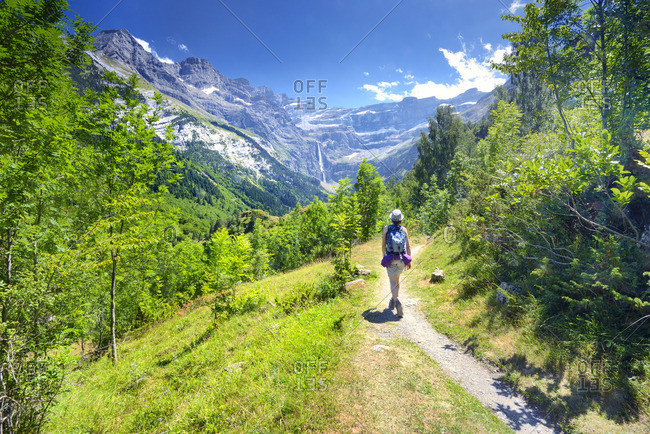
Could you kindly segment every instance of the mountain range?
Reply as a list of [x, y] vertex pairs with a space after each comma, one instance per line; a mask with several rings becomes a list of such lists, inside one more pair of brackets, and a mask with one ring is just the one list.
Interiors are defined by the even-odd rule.
[[366, 158], [377, 166], [381, 176], [401, 178], [413, 165], [417, 157], [415, 142], [440, 104], [454, 105], [465, 120], [477, 121], [486, 115], [493, 98], [491, 94], [473, 89], [449, 100], [406, 98], [399, 102], [376, 104], [359, 108], [311, 107], [284, 94], [277, 94], [265, 86], [254, 86], [244, 78], [232, 79], [223, 75], [205, 59], [190, 57], [178, 63], [163, 62], [143, 46], [126, 29], [102, 31], [95, 36], [95, 50], [89, 54], [96, 69], [113, 71], [124, 77], [135, 73], [142, 78], [141, 92], [150, 100], [155, 91], [162, 93], [167, 101], [159, 127], [161, 132], [168, 123], [174, 125], [175, 143], [180, 151], [201, 148], [203, 156], [208, 151], [215, 152], [236, 171], [254, 184], [263, 181], [268, 185], [299, 182], [304, 187], [279, 208], [288, 208], [294, 200], [308, 201], [307, 195], [324, 196], [321, 187], [333, 184], [342, 177], [355, 175], [359, 162]]

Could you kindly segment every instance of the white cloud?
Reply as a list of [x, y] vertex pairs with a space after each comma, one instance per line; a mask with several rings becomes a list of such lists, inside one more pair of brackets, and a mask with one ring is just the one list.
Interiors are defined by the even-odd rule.
[[486, 92], [492, 91], [497, 85], [501, 85], [506, 82], [505, 78], [499, 77], [497, 71], [490, 69], [490, 61], [499, 61], [510, 49], [500, 49], [495, 51], [488, 59], [481, 61], [475, 58], [469, 57], [466, 51], [453, 52], [440, 47], [440, 49], [448, 63], [458, 73], [459, 77], [454, 84], [437, 83], [430, 81], [423, 83], [417, 83], [410, 92], [409, 95], [419, 98], [434, 97], [441, 99], [445, 99], [452, 98], [472, 88], [477, 88], [481, 91]]
[[492, 43], [486, 43], [481, 40], [480, 45], [488, 52], [476, 57], [471, 57], [462, 36], [458, 36], [462, 47], [460, 51], [454, 52], [444, 48], [439, 49], [450, 67], [456, 72], [457, 78], [449, 83], [437, 83], [433, 81], [419, 82], [411, 72], [403, 75], [405, 81], [381, 81], [374, 84], [364, 84], [362, 88], [375, 94], [374, 98], [379, 101], [400, 101], [405, 97], [410, 96], [418, 98], [435, 97], [439, 99], [449, 99], [455, 97], [468, 90], [475, 88], [483, 92], [489, 92], [499, 85], [505, 84], [506, 80], [499, 72], [491, 68], [491, 62], [498, 63], [503, 61], [504, 56], [511, 52], [511, 47], [504, 48], [500, 46], [494, 49]]
[[524, 7], [527, 3], [528, 2], [523, 2], [519, 0], [514, 0], [510, 6], [509, 9], [510, 13], [514, 14], [520, 9]]
[[495, 50], [492, 56], [489, 60], [491, 62], [497, 63], [501, 63], [506, 55], [511, 53], [512, 49], [511, 47], [508, 47], [504, 49], [499, 49]]
[[182, 43], [178, 45], [178, 49], [182, 51], [187, 52], [189, 51], [188, 47], [184, 44], [182, 44]]
[[487, 73], [485, 65], [479, 63], [477, 59], [473, 58], [468, 58], [466, 51], [453, 52], [442, 48], [440, 49], [450, 66], [456, 70], [462, 78], [460, 79], [470, 81], [479, 78]]
[[370, 75], [369, 72], [364, 72], [362, 73], [366, 76], [369, 76]]
[[460, 33], [458, 36], [458, 39], [461, 45], [463, 53], [467, 51], [467, 47], [463, 37]]
[[169, 64], [174, 64], [175, 62], [171, 59], [167, 57], [161, 58], [157, 53], [151, 46], [150, 43], [144, 40], [134, 37], [134, 38], [143, 49], [149, 53], [153, 54], [158, 60], [164, 63]]
[[446, 99], [454, 97], [460, 94], [467, 89], [459, 84], [453, 85], [442, 84], [430, 81], [416, 84], [409, 95], [418, 98], [425, 98], [434, 96], [439, 99]]
[[[366, 90], [375, 93], [375, 99], [379, 101], [388, 101], [386, 100], [398, 102], [402, 100], [407, 95], [405, 91], [403, 94], [390, 93], [386, 92], [386, 87], [377, 86], [375, 85], [366, 84], [362, 86]], [[387, 82], [382, 82], [382, 84]]]
[[397, 72], [401, 74], [402, 72], [403, 74], [403, 70], [401, 68], [397, 68], [396, 71]]
[[150, 53], [152, 53], [152, 50], [149, 43], [143, 40], [136, 37], [133, 38], [141, 45], [144, 50]]

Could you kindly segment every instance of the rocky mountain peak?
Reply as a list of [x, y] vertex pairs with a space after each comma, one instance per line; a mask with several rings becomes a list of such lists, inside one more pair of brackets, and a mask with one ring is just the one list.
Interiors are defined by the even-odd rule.
[[138, 59], [142, 61], [149, 61], [156, 60], [152, 54], [146, 51], [126, 29], [121, 29], [117, 30], [106, 30], [99, 33], [95, 36], [95, 41], [94, 45], [96, 50], [101, 52], [105, 55], [122, 61], [130, 63]]
[[209, 61], [205, 59], [193, 57], [189, 57], [180, 62], [181, 70], [189, 70], [210, 71], [216, 71]]
[[190, 57], [180, 62], [178, 73], [182, 79], [189, 83], [191, 83], [198, 88], [202, 88], [212, 86], [220, 87], [226, 78], [212, 66], [208, 60], [194, 57]]

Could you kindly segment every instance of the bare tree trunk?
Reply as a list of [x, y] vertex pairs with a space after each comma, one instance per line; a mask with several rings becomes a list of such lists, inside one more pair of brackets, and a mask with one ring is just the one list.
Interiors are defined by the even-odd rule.
[[633, 32], [634, 21], [631, 15], [632, 13], [629, 8], [629, 2], [623, 2], [623, 11], [619, 10], [618, 19], [622, 22], [623, 28], [623, 45], [622, 49], [623, 53], [622, 57], [623, 69], [627, 71], [627, 76], [621, 85], [623, 96], [620, 117], [620, 126], [617, 132], [621, 146], [624, 159], [623, 163], [626, 170], [634, 171], [634, 157], [637, 151], [634, 139], [634, 109], [632, 90], [634, 86], [634, 73], [627, 67], [634, 62], [634, 51], [630, 46], [629, 36]]
[[604, 4], [603, 0], [599, 0], [597, 3], [593, 4], [597, 11], [599, 24], [601, 61], [601, 80], [603, 100], [601, 108], [602, 125], [603, 129], [607, 129], [608, 125], [607, 118], [608, 105], [607, 88], [607, 76], [608, 72], [607, 55], [605, 43], [605, 29]]
[[111, 341], [113, 362], [116, 363], [118, 359], [116, 344], [116, 316], [115, 293], [116, 284], [117, 264], [117, 250], [113, 249], [111, 252], [112, 263], [111, 286], [110, 294], [111, 300]]
[[[12, 254], [13, 236], [13, 232], [11, 229], [7, 229], [7, 249], [6, 272], [6, 282], [7, 286], [12, 285]], [[2, 303], [2, 323], [7, 322], [8, 318], [7, 300], [3, 298]]]
[[[118, 362], [118, 358], [116, 342], [116, 308], [115, 299], [116, 287], [117, 265], [119, 254], [119, 247], [111, 249], [112, 268], [110, 297], [111, 295], [111, 335], [112, 355], [114, 364]], [[124, 229], [124, 220], [122, 220], [120, 224], [119, 233], [121, 235]], [[114, 230], [111, 224], [110, 231], [111, 239], [113, 238]]]
[[[558, 90], [558, 87], [555, 79], [555, 75], [553, 71], [553, 64], [550, 52], [549, 42], [547, 35], [546, 44], [546, 49], [547, 59], [551, 75], [553, 91], [555, 96], [557, 106], [559, 114], [563, 123], [566, 134], [571, 137], [569, 126], [564, 114], [561, 101]], [[571, 138], [571, 149], [575, 148], [574, 147], [574, 140], [575, 139]]]
[[[38, 278], [37, 268], [38, 266], [38, 244], [36, 232], [33, 237], [33, 242], [32, 244], [34, 249], [33, 252], [33, 268], [34, 266], [33, 274], [35, 278]], [[37, 218], [35, 224], [36, 226], [40, 226], [42, 218], [43, 210], [43, 201], [42, 199], [43, 193], [42, 189], [40, 192], [40, 196], [37, 208]]]

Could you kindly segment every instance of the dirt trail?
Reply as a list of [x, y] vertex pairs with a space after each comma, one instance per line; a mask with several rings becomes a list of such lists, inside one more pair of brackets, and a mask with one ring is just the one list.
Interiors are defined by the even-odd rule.
[[[404, 318], [398, 319], [395, 313], [387, 308], [390, 297], [390, 288], [387, 274], [383, 272], [376, 294], [377, 308], [369, 311], [364, 315], [367, 321], [372, 323], [371, 329], [381, 338], [388, 339], [395, 337], [403, 337], [415, 343], [453, 379], [508, 425], [516, 432], [527, 433], [553, 433], [561, 431], [548, 421], [540, 410], [526, 403], [525, 399], [502, 381], [502, 374], [475, 359], [461, 346], [452, 341], [444, 335], [435, 331], [417, 306], [417, 300], [411, 297], [402, 282], [399, 297], [404, 307]], [[422, 246], [413, 249], [414, 258]], [[408, 279], [407, 271], [401, 275], [403, 282], [404, 275]]]

